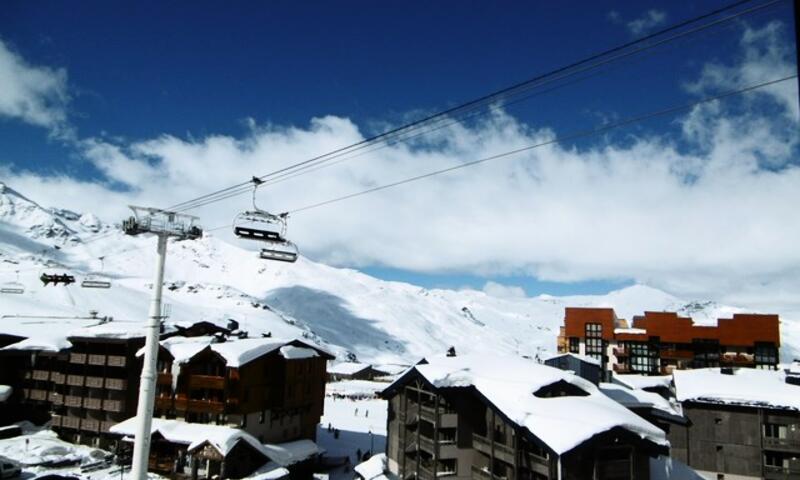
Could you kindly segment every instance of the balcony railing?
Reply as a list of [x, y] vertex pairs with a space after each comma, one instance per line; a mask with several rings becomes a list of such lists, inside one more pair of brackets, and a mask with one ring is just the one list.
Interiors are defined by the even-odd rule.
[[[516, 453], [514, 448], [510, 446], [497, 442], [494, 442], [494, 453], [495, 457], [507, 462], [511, 464], [515, 464]], [[490, 439], [473, 433], [473, 448], [490, 456], [492, 452], [492, 443]]]
[[81, 419], [77, 417], [67, 416], [61, 418], [61, 428], [77, 429], [76, 430], [80, 428], [80, 423]]
[[162, 410], [170, 410], [173, 406], [173, 398], [166, 396], [168, 397], [155, 397], [155, 407]]
[[46, 370], [33, 370], [32, 374], [32, 378], [35, 380], [44, 381], [48, 381], [50, 376], [50, 372]]
[[48, 392], [44, 390], [40, 389], [24, 389], [24, 395], [26, 399], [41, 401], [47, 401], [48, 397]]
[[631, 371], [629, 366], [626, 364], [614, 364], [613, 367], [614, 372], [619, 373], [628, 373]]
[[82, 397], [79, 396], [67, 395], [65, 396], [64, 397], [64, 405], [68, 407], [79, 408], [82, 406]]
[[126, 357], [117, 355], [109, 355], [107, 358], [107, 365], [114, 367], [126, 367]]
[[64, 400], [63, 399], [63, 395], [57, 392], [48, 392], [48, 397], [47, 395], [48, 401], [49, 401], [54, 405], [62, 405]]
[[472, 468], [473, 478], [477, 478], [487, 480], [506, 480], [506, 477], [502, 477], [497, 475], [493, 475], [493, 474], [489, 472], [488, 467], [481, 467], [473, 465]]
[[105, 378], [105, 388], [113, 390], [121, 390], [119, 391], [125, 390], [127, 386], [127, 382], [123, 379], [111, 378]]
[[221, 390], [225, 388], [225, 378], [221, 376], [197, 375], [191, 375], [189, 378], [189, 388], [202, 389], [214, 389]]
[[763, 439], [763, 446], [770, 448], [785, 448], [800, 449], [800, 438], [786, 438], [768, 437], [764, 436]]
[[74, 353], [74, 352], [69, 354], [69, 362], [75, 364], [85, 364], [86, 362], [86, 354], [82, 353]]
[[169, 373], [160, 372], [157, 376], [157, 384], [162, 385], [171, 385], [172, 383], [172, 375], [173, 374]]
[[54, 427], [61, 427], [62, 421], [62, 417], [59, 415], [51, 415], [51, 426]]
[[92, 419], [87, 419], [83, 418], [80, 423], [81, 430], [93, 432], [98, 432], [100, 428], [100, 421]]
[[434, 406], [424, 405], [420, 405], [419, 412], [420, 418], [427, 420], [431, 422], [435, 422], [436, 418], [436, 409]]
[[104, 379], [102, 377], [98, 377], [87, 376], [85, 379], [85, 386], [91, 388], [95, 388], [99, 389], [103, 388], [104, 383]]
[[427, 437], [421, 435], [419, 439], [419, 443], [421, 448], [433, 455], [435, 454], [435, 444], [433, 440]]
[[74, 386], [82, 387], [84, 384], [85, 377], [81, 375], [67, 375], [66, 381], [67, 385]]
[[120, 400], [115, 400], [107, 399], [102, 401], [102, 409], [106, 411], [117, 412], [122, 412], [123, 408], [124, 402]]
[[110, 428], [116, 424], [118, 422], [110, 421], [102, 421], [100, 425], [100, 431], [103, 432], [109, 432]]
[[66, 380], [66, 375], [62, 373], [58, 372], [51, 372], [51, 381], [56, 384], [64, 384]]
[[[794, 475], [796, 475], [800, 475], [800, 467], [791, 467], [773, 466], [765, 465], [764, 468], [765, 478], [770, 480], [775, 479], [795, 478]], [[789, 475], [793, 475], [792, 477], [789, 477]]]
[[88, 356], [88, 364], [93, 365], [104, 366], [106, 363], [106, 356], [104, 355], [95, 354], [91, 354], [89, 355]]

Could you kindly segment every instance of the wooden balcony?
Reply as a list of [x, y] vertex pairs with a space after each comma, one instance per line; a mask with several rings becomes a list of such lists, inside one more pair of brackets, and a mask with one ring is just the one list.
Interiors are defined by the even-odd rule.
[[100, 431], [103, 432], [109, 432], [111, 427], [115, 425], [118, 422], [110, 421], [102, 421], [100, 424]]
[[61, 427], [62, 423], [62, 417], [59, 415], [51, 415], [51, 427]]
[[494, 457], [512, 465], [516, 465], [516, 452], [513, 447], [497, 442], [492, 443], [490, 439], [473, 433], [473, 448], [478, 451], [490, 456], [492, 455], [492, 447], [494, 450]]
[[81, 375], [67, 375], [66, 382], [67, 385], [80, 387], [84, 386], [85, 377]]
[[107, 389], [114, 390], [122, 391], [126, 390], [127, 386], [127, 382], [123, 379], [111, 378], [105, 378], [105, 386]]
[[83, 418], [85, 419], [81, 419], [80, 425], [80, 429], [84, 431], [95, 432], [99, 432], [100, 428], [100, 420], [89, 419]]
[[76, 408], [80, 408], [82, 405], [82, 397], [70, 395], [66, 395], [64, 398], [64, 405], [68, 407]]
[[69, 354], [69, 363], [78, 364], [85, 364], [87, 355], [83, 353], [74, 353], [74, 352]]
[[663, 359], [690, 359], [690, 360], [694, 357], [694, 353], [689, 350], [681, 350], [667, 349], [660, 351], [660, 357]]
[[488, 471], [488, 467], [481, 468], [481, 467], [474, 465], [472, 467], [472, 478], [475, 479], [475, 478], [485, 480], [506, 480], [506, 478], [495, 475]]
[[50, 377], [50, 372], [46, 370], [33, 370], [31, 375], [33, 380], [45, 381], [49, 381]]
[[80, 427], [80, 423], [81, 419], [78, 417], [68, 416], [64, 416], [66, 417], [61, 417], [61, 428], [65, 428], [78, 430]]
[[156, 397], [154, 404], [155, 408], [162, 410], [171, 410], [173, 407], [173, 401], [172, 397], [165, 396], [163, 397]]
[[95, 354], [91, 354], [89, 355], [88, 356], [88, 364], [93, 365], [104, 366], [106, 363], [106, 356], [104, 355]]
[[172, 374], [170, 373], [166, 373], [162, 372], [157, 374], [157, 384], [160, 385], [172, 385]]
[[24, 389], [24, 395], [26, 399], [40, 401], [48, 401], [48, 392], [44, 390], [40, 389]]
[[83, 401], [83, 406], [88, 409], [97, 410], [102, 410], [102, 399], [85, 397]]
[[104, 411], [117, 412], [122, 412], [124, 409], [124, 402], [120, 400], [115, 400], [107, 399], [102, 401], [102, 408]]
[[220, 401], [206, 400], [189, 400], [185, 398], [177, 398], [174, 402], [174, 408], [178, 411], [187, 411], [201, 413], [212, 413], [216, 414], [224, 412], [224, 403]]
[[189, 389], [210, 389], [223, 390], [225, 387], [225, 378], [221, 376], [195, 375], [191, 375], [189, 378]]
[[617, 373], [624, 374], [630, 373], [630, 367], [626, 364], [614, 364], [613, 367], [613, 371]]
[[64, 384], [66, 381], [66, 375], [62, 373], [58, 372], [51, 372], [51, 381], [56, 384]]
[[436, 455], [435, 443], [433, 439], [420, 435], [419, 442], [420, 448], [426, 451], [432, 455]]
[[117, 355], [109, 355], [107, 358], [107, 365], [114, 367], [126, 367], [126, 357]]
[[764, 447], [777, 450], [800, 450], [800, 438], [786, 438], [768, 437], [764, 436], [763, 439], [763, 443]]
[[103, 377], [98, 377], [87, 376], [85, 379], [85, 386], [91, 388], [103, 389], [104, 381]]
[[64, 400], [63, 395], [57, 392], [48, 392], [48, 401], [49, 401], [54, 405], [62, 405]]

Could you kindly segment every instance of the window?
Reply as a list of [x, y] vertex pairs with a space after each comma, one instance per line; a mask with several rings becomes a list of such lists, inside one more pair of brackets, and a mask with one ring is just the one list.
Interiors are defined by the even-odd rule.
[[569, 352], [577, 354], [579, 353], [579, 338], [577, 337], [569, 337]]
[[659, 361], [657, 349], [644, 342], [623, 342], [625, 348], [629, 353], [629, 366], [632, 372], [648, 374], [658, 373], [659, 369]]
[[692, 364], [692, 368], [698, 368], [719, 367], [720, 351], [720, 346], [718, 341], [713, 339], [694, 339], [692, 345], [694, 352], [694, 358]]
[[602, 363], [604, 354], [604, 343], [602, 337], [602, 325], [595, 323], [587, 323], [585, 326], [586, 348], [586, 355], [596, 359]]
[[764, 465], [768, 467], [776, 468], [777, 469], [788, 470], [789, 466], [789, 458], [784, 456], [784, 454], [776, 452], [764, 452]]
[[439, 463], [437, 470], [437, 476], [454, 475], [456, 474], [456, 459], [440, 459], [438, 463]]
[[764, 437], [778, 439], [786, 439], [787, 431], [787, 425], [771, 424], [768, 423], [763, 426]]
[[600, 480], [632, 480], [631, 473], [631, 457], [632, 451], [630, 447], [613, 447], [601, 449], [598, 453], [596, 461], [596, 470], [597, 474], [596, 478]]
[[755, 348], [754, 360], [756, 368], [765, 369], [777, 369], [777, 348], [772, 343], [756, 343]]
[[265, 412], [262, 410], [259, 414], [259, 424], [264, 424], [265, 418]]

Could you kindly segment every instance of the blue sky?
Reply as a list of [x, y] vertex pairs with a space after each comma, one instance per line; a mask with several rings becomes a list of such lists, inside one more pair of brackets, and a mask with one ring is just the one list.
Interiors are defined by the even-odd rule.
[[[57, 1], [36, 3], [7, 1], [0, 12], [0, 41], [28, 65], [64, 72], [66, 79], [65, 123], [79, 140], [93, 139], [124, 147], [169, 136], [188, 142], [222, 136], [241, 139], [253, 134], [252, 126], [309, 129], [313, 118], [332, 116], [350, 121], [365, 136], [427, 112], [437, 111], [630, 40], [649, 31], [725, 5], [724, 1], [654, 2], [562, 2], [557, 9], [545, 3], [445, 2], [240, 2], [233, 5], [214, 2], [82, 2], [79, 6]], [[779, 9], [665, 48], [560, 91], [509, 109], [507, 113], [526, 129], [546, 128], [565, 133], [698, 97], [686, 85], [697, 80], [708, 62], [734, 63], [745, 27], [760, 27], [776, 19], [789, 20], [789, 1]], [[400, 268], [381, 259], [321, 254], [329, 246], [310, 250], [320, 259], [358, 267], [377, 276], [432, 286], [481, 288], [488, 280], [523, 287], [527, 293], [600, 293], [650, 277], [622, 270], [571, 274], [539, 274], [539, 269], [470, 268], [468, 263]], [[0, 114], [0, 165], [14, 174], [94, 182], [120, 192], [137, 188], [113, 177], [72, 139], [59, 138], [47, 127]], [[693, 150], [684, 137], [685, 125], [669, 117], [575, 145], [586, 150], [603, 144], [627, 149], [643, 137], [665, 139], [680, 152]], [[780, 41], [791, 39], [791, 24], [780, 32]], [[494, 225], [486, 235], [504, 235]], [[155, 155], [137, 161], [158, 163]], [[244, 179], [257, 172], [242, 171]]]

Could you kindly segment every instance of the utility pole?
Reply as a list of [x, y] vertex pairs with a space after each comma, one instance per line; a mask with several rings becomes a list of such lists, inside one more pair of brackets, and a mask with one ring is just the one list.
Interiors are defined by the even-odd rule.
[[148, 322], [146, 326], [145, 347], [136, 416], [137, 421], [132, 462], [132, 480], [146, 480], [149, 461], [151, 430], [157, 372], [157, 362], [161, 317], [161, 300], [168, 238], [173, 237], [181, 239], [195, 239], [202, 236], [202, 230], [194, 224], [196, 217], [153, 208], [131, 206], [135, 216], [123, 221], [123, 230], [127, 235], [155, 234], [157, 238], [157, 261], [153, 284], [153, 293], [150, 305]]
[[793, 0], [793, 6], [794, 20], [796, 47], [796, 67], [798, 75], [797, 81], [798, 83], [798, 101], [800, 106], [800, 0]]

